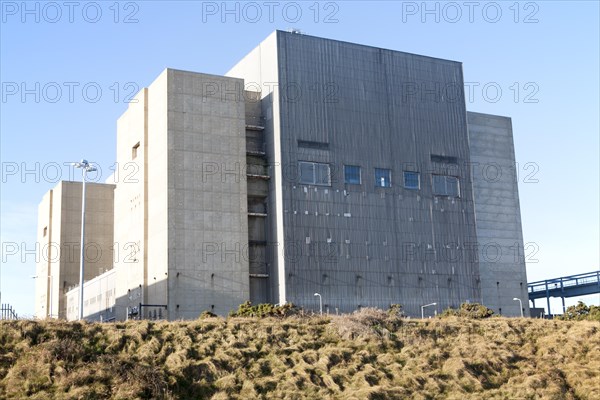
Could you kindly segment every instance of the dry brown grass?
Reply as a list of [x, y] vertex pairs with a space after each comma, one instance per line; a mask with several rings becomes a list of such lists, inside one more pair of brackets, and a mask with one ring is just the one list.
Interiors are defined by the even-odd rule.
[[554, 321], [495, 318], [484, 320], [453, 318], [422, 321], [402, 320], [375, 309], [366, 309], [352, 315], [304, 318], [210, 318], [186, 322], [132, 322], [112, 324], [18, 321], [0, 322], [0, 398], [113, 399], [160, 399], [183, 398], [206, 399], [477, 399], [600, 399], [600, 323], [590, 321]]

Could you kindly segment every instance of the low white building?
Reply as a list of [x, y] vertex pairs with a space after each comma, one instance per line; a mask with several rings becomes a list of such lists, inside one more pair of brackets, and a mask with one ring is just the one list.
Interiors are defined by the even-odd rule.
[[[115, 320], [116, 282], [116, 271], [112, 269], [84, 283], [84, 316], [86, 320], [95, 321], [110, 321]], [[67, 307], [66, 320], [77, 320], [79, 313], [79, 287], [77, 285], [66, 293]]]

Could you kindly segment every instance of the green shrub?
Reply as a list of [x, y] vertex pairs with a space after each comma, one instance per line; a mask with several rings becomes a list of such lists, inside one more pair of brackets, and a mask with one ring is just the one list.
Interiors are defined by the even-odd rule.
[[588, 306], [584, 302], [579, 301], [577, 305], [575, 305], [568, 307], [563, 315], [555, 317], [556, 319], [565, 320], [581, 320], [600, 321], [600, 307], [594, 305]]
[[474, 319], [482, 319], [492, 317], [494, 313], [493, 311], [485, 306], [478, 303], [462, 303], [458, 309], [449, 308], [443, 311], [439, 316], [440, 318], [444, 318], [453, 316]]
[[199, 319], [202, 319], [213, 318], [217, 317], [217, 315], [209, 311], [204, 311], [200, 314]]
[[237, 311], [231, 311], [228, 316], [235, 317], [285, 317], [297, 314], [300, 309], [291, 303], [287, 303], [283, 305], [275, 305], [268, 303], [259, 304], [254, 306], [249, 300], [241, 304], [240, 304]]
[[390, 316], [400, 317], [404, 317], [405, 315], [403, 310], [403, 306], [400, 304], [390, 304], [390, 306], [387, 312]]

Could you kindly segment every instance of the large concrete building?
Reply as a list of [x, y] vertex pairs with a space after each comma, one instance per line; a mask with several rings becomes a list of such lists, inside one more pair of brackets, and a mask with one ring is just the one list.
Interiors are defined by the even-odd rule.
[[[89, 305], [100, 287], [114, 286], [114, 306], [102, 318], [196, 318], [204, 309], [223, 315], [244, 301], [280, 303], [291, 302], [308, 309], [319, 308], [315, 293], [321, 294], [325, 312], [349, 312], [361, 307], [387, 307], [394, 303], [402, 304], [409, 315], [420, 315], [420, 306], [434, 302], [439, 311], [466, 301], [481, 302], [505, 315], [520, 315], [518, 296], [528, 312], [525, 264], [513, 249], [523, 247], [510, 118], [466, 112], [461, 63], [298, 34], [276, 31], [222, 77], [168, 69], [138, 95], [117, 125], [117, 165], [131, 167], [129, 176], [119, 176], [114, 196], [115, 258], [113, 278], [87, 283], [85, 300]], [[103, 312], [89, 308], [85, 313], [97, 317]], [[490, 164], [498, 174], [490, 177]]]
[[[204, 253], [212, 248], [214, 243], [240, 244], [248, 242], [247, 190], [246, 179], [240, 179], [239, 172], [245, 163], [245, 104], [242, 100], [243, 81], [236, 79], [166, 69], [147, 89], [143, 90], [118, 122], [117, 161], [121, 166], [132, 162], [139, 166], [138, 177], [135, 182], [118, 184], [115, 193], [115, 239], [126, 257], [119, 257], [115, 266], [118, 275], [117, 286], [118, 310], [133, 309], [139, 304], [170, 305], [165, 311], [170, 319], [198, 317], [199, 310], [211, 310], [223, 315], [249, 298], [249, 277], [248, 262], [237, 257], [228, 257], [221, 262], [205, 259]], [[223, 163], [239, 169], [223, 179], [207, 180], [206, 168], [216, 169]], [[237, 91], [229, 98], [205, 95], [208, 85], [228, 85]], [[122, 244], [129, 245], [129, 251]]]

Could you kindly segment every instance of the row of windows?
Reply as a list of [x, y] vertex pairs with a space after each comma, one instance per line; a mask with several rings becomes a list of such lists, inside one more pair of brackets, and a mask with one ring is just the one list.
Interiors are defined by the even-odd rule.
[[[331, 179], [330, 164], [322, 163], [299, 161], [300, 183], [324, 186], [331, 186]], [[432, 188], [435, 195], [454, 197], [459, 197], [460, 193], [459, 178], [447, 175], [434, 175], [432, 177]], [[360, 166], [350, 165], [344, 165], [344, 184], [359, 185], [362, 183], [362, 170]], [[375, 187], [385, 187], [392, 187], [391, 169], [374, 168]], [[416, 190], [420, 189], [420, 173], [412, 171], [403, 171], [404, 188]]]

